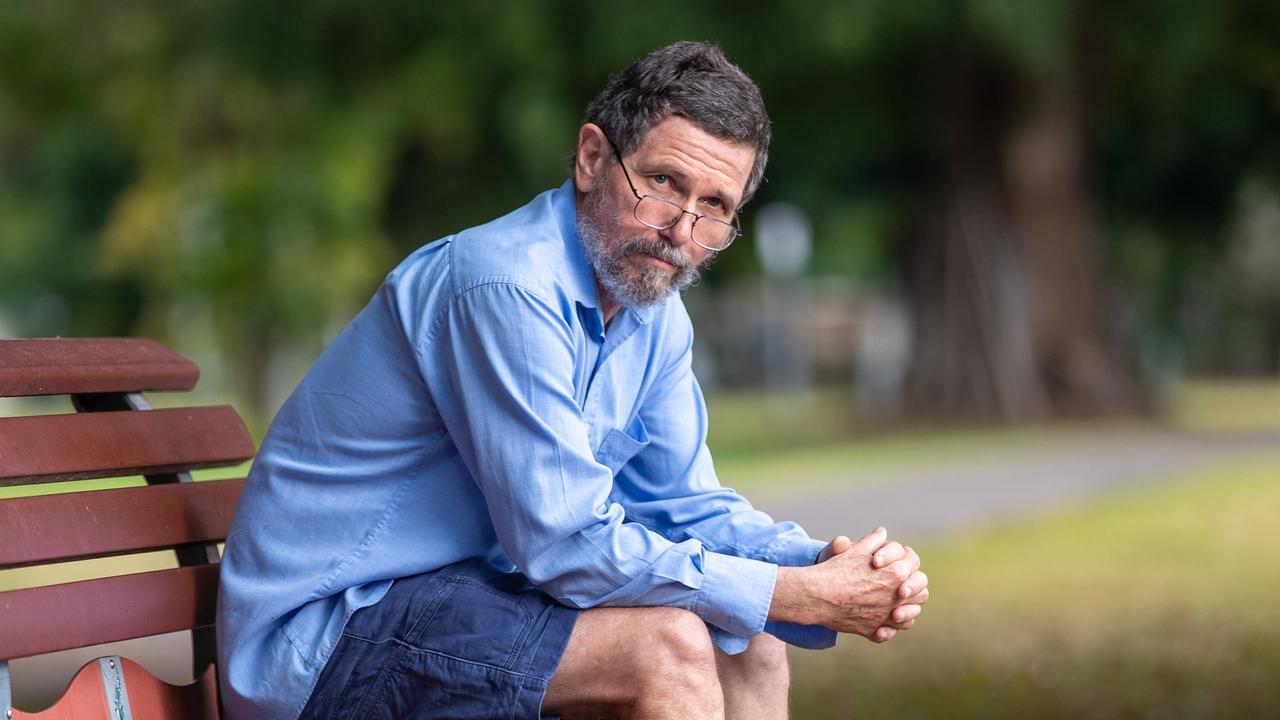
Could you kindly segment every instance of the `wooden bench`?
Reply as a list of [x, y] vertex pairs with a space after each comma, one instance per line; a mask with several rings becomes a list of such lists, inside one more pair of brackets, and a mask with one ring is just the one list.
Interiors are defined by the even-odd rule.
[[[9, 718], [139, 719], [219, 717], [213, 629], [219, 568], [217, 542], [225, 538], [244, 479], [192, 482], [191, 469], [237, 465], [253, 456], [253, 442], [238, 414], [229, 406], [153, 410], [141, 392], [192, 390], [200, 372], [195, 364], [151, 341], [136, 339], [0, 340], [0, 397], [70, 395], [75, 413], [0, 418], [0, 486], [143, 475], [146, 486], [0, 499], [0, 570], [168, 549], [175, 551], [178, 567], [0, 592], [0, 710]], [[37, 713], [13, 709], [8, 661], [58, 651], [191, 629], [195, 683], [181, 687], [165, 683], [131, 661], [113, 655], [83, 666], [55, 706]]]

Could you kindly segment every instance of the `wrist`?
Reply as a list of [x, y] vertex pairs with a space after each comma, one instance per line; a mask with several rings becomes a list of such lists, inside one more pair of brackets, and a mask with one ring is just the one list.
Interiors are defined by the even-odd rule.
[[768, 617], [772, 621], [777, 620], [809, 625], [816, 624], [824, 624], [821, 618], [817, 617], [815, 598], [815, 585], [812, 581], [813, 567], [795, 567], [779, 566]]

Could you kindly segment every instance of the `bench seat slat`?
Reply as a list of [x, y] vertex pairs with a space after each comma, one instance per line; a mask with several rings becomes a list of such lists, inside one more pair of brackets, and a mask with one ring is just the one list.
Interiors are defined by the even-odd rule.
[[197, 468], [234, 465], [251, 458], [254, 452], [252, 440], [237, 413], [229, 406], [53, 415], [0, 419], [0, 486], [8, 485], [171, 472]]
[[0, 593], [0, 659], [10, 659], [206, 626], [214, 624], [219, 564], [210, 564], [103, 578], [4, 592]]
[[68, 493], [12, 499], [0, 502], [0, 569], [75, 559], [83, 559], [166, 548], [186, 544], [215, 542], [225, 539], [244, 480], [226, 480]]
[[199, 368], [193, 362], [153, 341], [139, 338], [53, 338], [49, 339], [0, 339], [0, 397], [163, 390], [191, 390], [199, 378]]

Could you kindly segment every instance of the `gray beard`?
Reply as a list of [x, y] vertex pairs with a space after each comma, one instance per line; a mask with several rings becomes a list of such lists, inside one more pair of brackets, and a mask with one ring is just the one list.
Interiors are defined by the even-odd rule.
[[[582, 212], [577, 219], [577, 228], [587, 256], [595, 272], [597, 280], [614, 301], [626, 307], [639, 308], [658, 304], [672, 293], [682, 291], [700, 281], [700, 269], [679, 251], [664, 240], [635, 237], [609, 247], [605, 241], [605, 232], [601, 218], [616, 217], [616, 208], [608, 207], [603, 191], [592, 191], [585, 195]], [[646, 263], [635, 264], [632, 259], [639, 255], [650, 255], [666, 261], [677, 269], [673, 272], [667, 272]]]

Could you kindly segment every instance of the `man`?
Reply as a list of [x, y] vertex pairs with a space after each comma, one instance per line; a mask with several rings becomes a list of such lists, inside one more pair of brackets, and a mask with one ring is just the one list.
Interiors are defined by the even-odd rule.
[[878, 530], [854, 543], [844, 536], [824, 546], [791, 523], [775, 523], [717, 481], [705, 443], [707, 414], [690, 363], [692, 327], [676, 292], [695, 280], [698, 268], [737, 237], [737, 213], [760, 183], [767, 156], [769, 125], [757, 87], [712, 45], [679, 42], [635, 62], [592, 102], [579, 134], [570, 181], [503, 218], [423, 246], [393, 271], [368, 305], [324, 353], [280, 411], [252, 469], [226, 546], [219, 611], [222, 687], [229, 718], [498, 717], [785, 718], [789, 680], [783, 640], [813, 648], [832, 645], [837, 630], [883, 642], [913, 623], [929, 593], [917, 556]]

